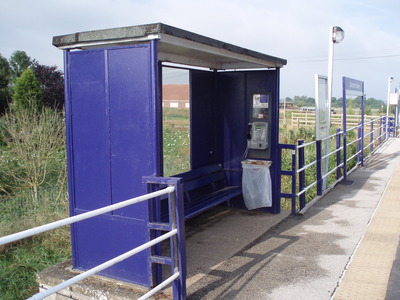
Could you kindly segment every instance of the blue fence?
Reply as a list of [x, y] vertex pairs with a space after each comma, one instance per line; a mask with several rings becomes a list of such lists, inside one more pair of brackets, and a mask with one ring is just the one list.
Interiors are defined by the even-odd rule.
[[[280, 158], [281, 158], [279, 170], [280, 182], [280, 198], [287, 198], [291, 200], [291, 212], [293, 215], [304, 209], [309, 202], [325, 194], [338, 183], [347, 180], [347, 175], [363, 164], [389, 137], [396, 137], [399, 128], [395, 125], [395, 121], [393, 117], [387, 118], [385, 116], [362, 122], [358, 125], [343, 131], [337, 128], [336, 133], [324, 139], [305, 143], [305, 140], [298, 140], [297, 145], [289, 144], [279, 144]], [[284, 157], [290, 157], [290, 160], [283, 160]], [[291, 154], [283, 153], [288, 151]]]

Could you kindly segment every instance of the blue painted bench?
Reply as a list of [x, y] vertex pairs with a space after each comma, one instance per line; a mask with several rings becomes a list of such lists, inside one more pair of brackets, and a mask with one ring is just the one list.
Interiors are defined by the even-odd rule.
[[230, 200], [242, 194], [241, 186], [227, 186], [225, 173], [221, 164], [216, 164], [203, 167], [172, 176], [182, 178], [184, 197], [184, 209], [185, 219], [191, 218], [213, 207]]

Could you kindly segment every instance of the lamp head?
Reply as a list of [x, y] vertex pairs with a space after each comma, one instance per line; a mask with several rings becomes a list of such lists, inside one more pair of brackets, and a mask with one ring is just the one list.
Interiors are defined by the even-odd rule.
[[333, 28], [332, 37], [332, 42], [337, 44], [341, 42], [344, 38], [345, 34], [343, 30], [343, 29], [338, 26], [334, 26]]

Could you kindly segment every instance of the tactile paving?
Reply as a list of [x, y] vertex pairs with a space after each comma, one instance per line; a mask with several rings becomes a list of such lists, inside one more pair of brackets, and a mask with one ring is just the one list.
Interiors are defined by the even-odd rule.
[[400, 224], [400, 202], [398, 196], [400, 192], [400, 163], [399, 163], [383, 195], [381, 200], [364, 236], [353, 257], [332, 299], [340, 300], [351, 299], [385, 299], [386, 291], [391, 270], [399, 240]]

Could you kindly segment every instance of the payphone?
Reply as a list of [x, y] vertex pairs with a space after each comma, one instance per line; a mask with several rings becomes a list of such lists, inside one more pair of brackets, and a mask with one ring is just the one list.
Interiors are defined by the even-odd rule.
[[248, 149], [259, 149], [263, 150], [267, 149], [268, 145], [267, 133], [268, 131], [268, 123], [264, 122], [254, 122], [249, 124]]
[[269, 125], [270, 121], [270, 102], [272, 97], [271, 93], [265, 93], [263, 94], [252, 94], [251, 102], [250, 117], [250, 122], [248, 125], [248, 134], [247, 138], [248, 140], [247, 144], [248, 154], [250, 158], [261, 159], [270, 159], [269, 143], [270, 145], [270, 129]]
[[242, 193], [245, 204], [248, 209], [252, 209], [263, 208], [272, 206], [272, 186], [269, 168], [272, 162], [267, 159], [271, 159], [270, 152], [270, 132], [271, 112], [270, 101], [272, 100], [271, 93], [266, 93], [262, 94], [252, 94], [250, 112], [250, 121], [248, 125], [247, 148], [244, 156], [245, 160], [242, 161], [243, 174], [242, 177]]

